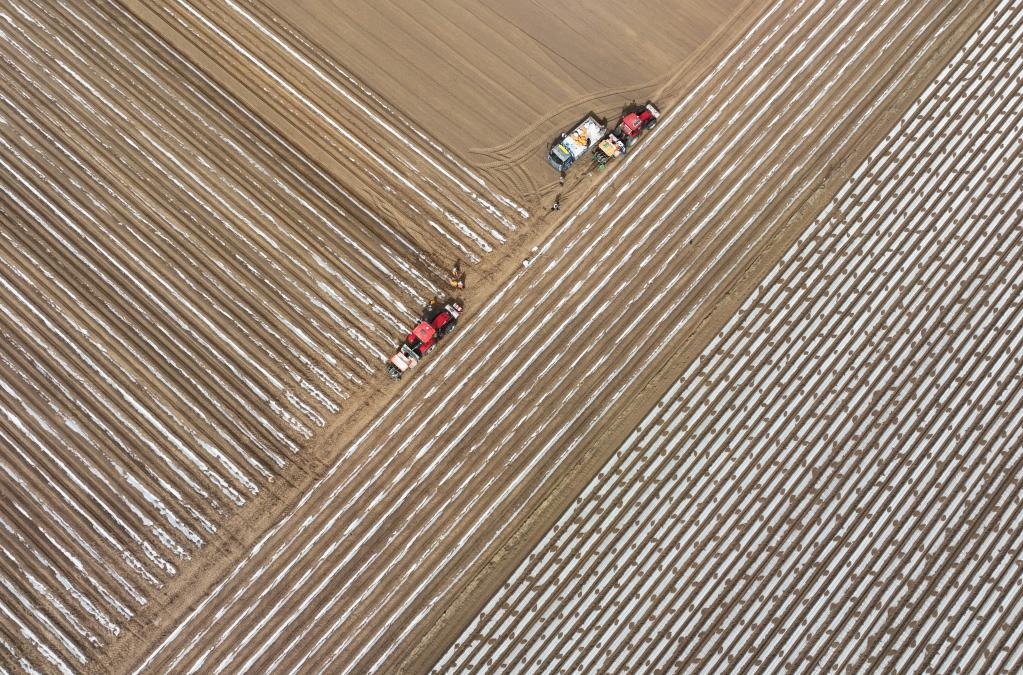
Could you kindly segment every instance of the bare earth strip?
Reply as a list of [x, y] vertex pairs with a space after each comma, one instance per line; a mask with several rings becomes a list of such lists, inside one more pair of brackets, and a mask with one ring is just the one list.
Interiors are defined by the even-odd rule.
[[1023, 264], [1021, 163], [1023, 3], [1003, 1], [870, 156], [686, 373], [658, 403], [441, 660], [438, 672], [568, 671], [625, 672], [664, 670], [682, 664], [712, 672], [783, 669], [870, 672], [1018, 672], [1023, 664], [1019, 487], [1023, 474], [1018, 455], [1023, 425], [1021, 286]]
[[979, 19], [984, 6], [954, 2], [808, 2], [765, 5], [754, 14], [755, 25], [696, 89], [666, 116], [638, 154], [633, 154], [563, 225], [528, 267], [522, 268], [367, 429], [346, 446], [322, 479], [256, 543], [255, 549], [155, 643], [139, 642], [138, 669], [261, 671], [279, 668], [347, 672], [396, 666], [404, 658], [421, 659], [443, 641], [432, 639], [425, 651], [412, 651], [430, 627], [460, 629], [465, 606], [449, 604], [547, 495], [546, 488], [590, 454], [613, 450], [611, 425], [676, 348], [664, 335], [689, 335], [784, 230], [793, 211], [842, 164], [851, 144], [902, 90], [917, 67]]
[[741, 3], [729, 0], [654, 0], [623, 7], [615, 3], [572, 0], [557, 3], [439, 0], [413, 5], [399, 2], [351, 3], [340, 0], [301, 0], [280, 5], [279, 12], [309, 35], [328, 52], [360, 74], [383, 95], [433, 133], [440, 140], [463, 154], [472, 147], [495, 147], [541, 119], [615, 91], [618, 97], [665, 79]]
[[396, 2], [351, 3], [345, 0], [299, 0], [273, 4], [281, 19], [306, 36], [435, 137], [511, 193], [535, 203], [541, 194], [552, 197], [554, 175], [542, 160], [549, 140], [589, 110], [612, 118], [628, 101], [663, 100], [659, 89], [679, 73], [696, 67], [690, 60], [716, 30], [729, 30], [726, 19], [744, 14], [740, 0], [646, 0], [626, 6], [604, 0], [564, 0], [554, 3], [450, 0], [433, 0], [418, 3]]

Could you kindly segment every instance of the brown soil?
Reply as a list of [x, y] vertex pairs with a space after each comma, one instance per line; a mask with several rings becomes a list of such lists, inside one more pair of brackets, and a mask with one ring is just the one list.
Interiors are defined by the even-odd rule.
[[281, 5], [280, 14], [369, 87], [419, 123], [429, 133], [464, 157], [477, 148], [480, 158], [557, 114], [556, 123], [570, 122], [595, 101], [606, 98], [611, 106], [622, 106], [623, 91], [641, 99], [652, 95], [658, 86], [677, 72], [681, 63], [738, 8], [736, 0], [634, 3], [628, 6], [609, 0], [547, 3], [488, 1], [468, 4], [454, 0], [430, 3], [426, 8], [410, 8], [407, 3], [379, 2], [355, 6], [339, 0], [305, 0]]
[[[608, 2], [581, 19], [581, 3], [539, 11], [526, 4], [449, 2], [411, 11], [389, 2], [354, 10], [340, 3], [189, 2], [51, 3], [23, 0], [2, 29], [0, 276], [3, 482], [0, 525], [10, 534], [0, 569], [16, 602], [0, 622], [2, 660], [98, 672], [287, 666], [315, 669], [427, 668], [623, 437], [808, 222], [855, 163], [955, 49], [990, 4], [919, 0], [871, 10], [867, 2], [829, 16], [809, 3], [748, 2], [725, 24], [726, 3], [652, 3], [595, 40], [618, 10]], [[557, 177], [542, 162], [545, 138], [589, 109], [604, 113], [649, 95], [666, 116], [629, 157], [604, 174], [573, 172], [557, 215], [546, 211]], [[425, 299], [443, 289], [443, 267], [457, 256], [470, 263], [467, 308], [460, 329], [398, 386], [384, 380], [380, 366]], [[797, 45], [818, 51], [813, 75], [790, 56]], [[580, 22], [569, 38], [549, 30], [559, 22]], [[379, 36], [382, 25], [402, 27], [399, 43]]]

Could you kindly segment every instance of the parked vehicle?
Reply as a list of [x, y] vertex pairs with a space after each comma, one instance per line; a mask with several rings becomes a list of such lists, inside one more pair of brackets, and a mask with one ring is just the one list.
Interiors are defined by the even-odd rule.
[[606, 132], [606, 126], [598, 121], [593, 115], [589, 115], [569, 132], [563, 133], [557, 142], [552, 146], [548, 158], [549, 163], [557, 170], [563, 173], [581, 156], [593, 147]]

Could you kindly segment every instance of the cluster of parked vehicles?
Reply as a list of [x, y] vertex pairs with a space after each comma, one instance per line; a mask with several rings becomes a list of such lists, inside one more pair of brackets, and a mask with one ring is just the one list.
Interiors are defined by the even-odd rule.
[[627, 112], [610, 132], [605, 124], [594, 115], [588, 115], [570, 131], [563, 133], [550, 149], [547, 161], [559, 172], [564, 173], [582, 156], [592, 151], [594, 164], [599, 168], [603, 168], [613, 158], [626, 154], [629, 148], [645, 130], [654, 127], [661, 111], [653, 104], [649, 102], [643, 106]]
[[[592, 114], [588, 115], [571, 130], [561, 134], [549, 149], [548, 162], [563, 175], [579, 158], [591, 152], [593, 164], [600, 170], [616, 157], [624, 155], [645, 130], [653, 127], [660, 115], [658, 108], [649, 102], [625, 113], [610, 132], [606, 123]], [[400, 379], [403, 374], [417, 364], [440, 340], [454, 329], [463, 310], [463, 302], [452, 298], [442, 299], [434, 298], [424, 308], [419, 320], [387, 364], [388, 375], [393, 379]], [[452, 273], [458, 281], [456, 288], [464, 288], [464, 277], [457, 262]]]

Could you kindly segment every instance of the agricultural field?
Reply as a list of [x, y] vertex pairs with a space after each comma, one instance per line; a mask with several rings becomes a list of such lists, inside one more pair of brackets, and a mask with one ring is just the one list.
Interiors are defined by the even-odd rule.
[[[0, 666], [4, 672], [402, 672], [589, 667], [624, 659], [615, 667], [783, 663], [914, 667], [939, 658], [1006, 669], [1019, 664], [1020, 628], [1011, 598], [1017, 591], [1012, 493], [1018, 412], [1017, 269], [1020, 2], [818, 0], [645, 3], [623, 18], [613, 3], [352, 3], [324, 0], [277, 4], [258, 0], [9, 0], [0, 10], [0, 440]], [[543, 160], [550, 138], [589, 111], [614, 118], [632, 100], [656, 99], [664, 114], [635, 150], [602, 173], [577, 165], [563, 187]], [[460, 329], [398, 384], [384, 377], [384, 363], [429, 298], [446, 293], [446, 268], [458, 257], [470, 271]]]
[[1020, 482], [1023, 476], [1018, 454], [1023, 438], [1023, 214], [1023, 88], [1023, 7], [1003, 2], [899, 121], [684, 374], [655, 406], [438, 663], [437, 672], [651, 672], [682, 663], [716, 672], [785, 669], [869, 672], [1019, 672], [1023, 665]]
[[[654, 0], [624, 8], [610, 0], [536, 3], [435, 0], [412, 7], [402, 2], [355, 3], [327, 0], [272, 3], [260, 0], [222, 2], [125, 0], [125, 4], [158, 29], [174, 45], [207, 66], [231, 93], [260, 107], [261, 115], [273, 117], [279, 130], [316, 158], [325, 147], [334, 155], [352, 150], [338, 134], [343, 129], [364, 142], [359, 153], [390, 154], [395, 167], [407, 162], [408, 149], [377, 146], [377, 124], [405, 124], [407, 133], [473, 166], [474, 178], [481, 178], [519, 203], [532, 206], [549, 196], [552, 180], [542, 158], [550, 138], [590, 110], [611, 118], [626, 105], [675, 91], [700, 57], [697, 48], [727, 28], [725, 19], [740, 14], [738, 0]], [[422, 176], [412, 184], [424, 188]]]
[[[4, 63], [0, 110], [4, 224], [0, 236], [3, 389], [4, 519], [12, 596], [27, 615], [10, 641], [34, 643], [57, 663], [87, 664], [89, 652], [109, 644], [185, 565], [207, 552], [225, 521], [279, 481], [299, 481], [309, 469], [291, 462], [378, 372], [395, 338], [444, 279], [438, 261], [460, 255], [472, 261], [502, 242], [521, 217], [511, 203], [461, 182], [472, 178], [455, 162], [406, 140], [411, 159], [387, 179], [415, 184], [409, 175], [443, 174], [449, 190], [417, 202], [423, 212], [423, 230], [387, 220], [358, 193], [319, 167], [221, 90], [117, 4], [29, 3], [7, 4], [0, 26]], [[366, 159], [354, 165], [371, 183], [385, 168]], [[461, 218], [473, 210], [452, 205], [463, 200], [477, 204], [485, 216]], [[405, 205], [416, 201], [416, 188], [394, 198]]]
[[607, 0], [576, 0], [542, 3], [495, 0], [468, 3], [463, 0], [430, 3], [428, 11], [409, 9], [407, 3], [367, 3], [354, 6], [343, 0], [320, 0], [281, 4], [280, 14], [334, 57], [349, 64], [368, 85], [422, 125], [427, 132], [471, 162], [482, 173], [519, 200], [530, 201], [543, 194], [550, 175], [541, 159], [548, 140], [590, 110], [610, 118], [618, 114], [627, 102], [662, 98], [690, 68], [697, 49], [743, 4], [738, 0], [655, 0], [627, 5]]

